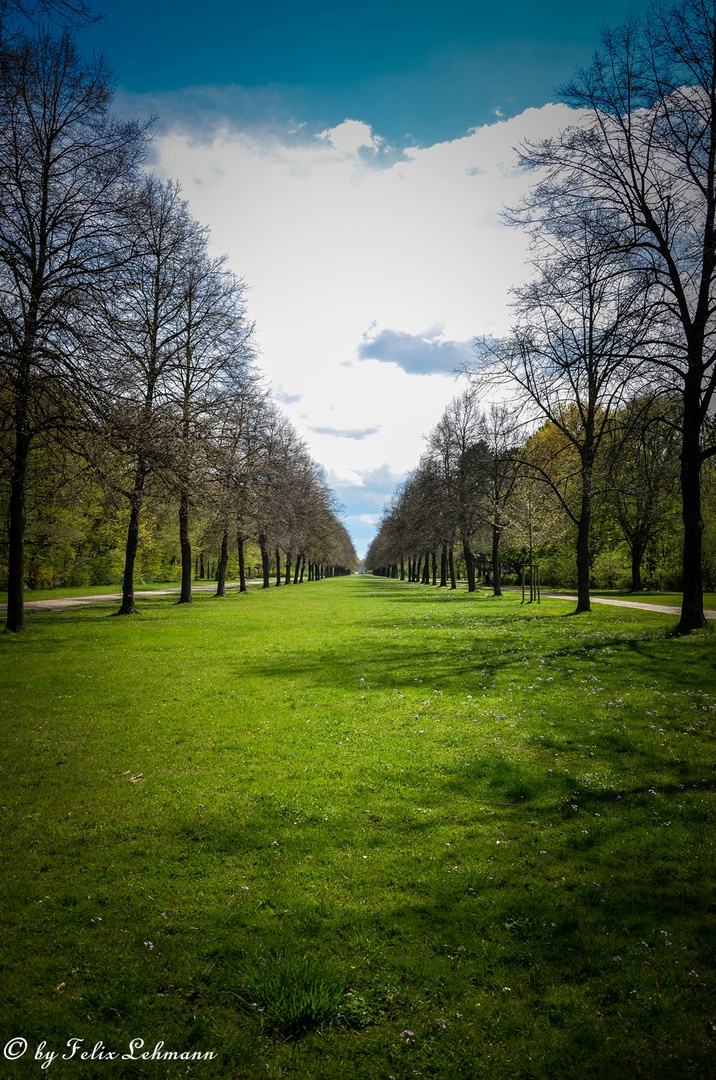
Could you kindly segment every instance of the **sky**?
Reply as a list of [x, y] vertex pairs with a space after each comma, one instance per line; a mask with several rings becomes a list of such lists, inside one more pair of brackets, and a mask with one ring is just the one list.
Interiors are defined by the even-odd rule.
[[578, 66], [589, 64], [602, 27], [624, 20], [631, 6], [621, 0], [610, 0], [580, 9], [564, 0], [538, 4], [520, 0], [504, 6], [479, 0], [358, 0], [351, 5], [329, 0], [207, 0], [199, 6], [179, 0], [99, 0], [103, 18], [81, 34], [83, 48], [105, 53], [115, 74], [117, 111], [156, 119], [149, 168], [179, 181], [193, 215], [211, 228], [213, 248], [247, 284], [250, 316], [256, 321], [260, 363], [276, 397], [323, 468], [344, 509], [344, 519], [361, 556], [375, 533], [383, 506], [424, 450], [424, 438], [465, 382], [453, 372], [470, 360], [473, 339], [509, 329], [510, 289], [528, 276], [526, 237], [502, 221], [502, 209], [516, 204], [535, 179], [517, 168], [516, 146], [557, 132], [575, 119], [556, 93]]

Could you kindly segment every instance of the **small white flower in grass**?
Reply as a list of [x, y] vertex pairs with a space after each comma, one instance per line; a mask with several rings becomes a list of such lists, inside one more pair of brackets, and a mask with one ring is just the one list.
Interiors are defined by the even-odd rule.
[[438, 1026], [439, 1026], [444, 1029], [446, 1026], [446, 1020], [443, 1018], [438, 1018], [437, 1022]]
[[145, 941], [144, 944], [146, 946], [152, 951], [154, 947], [154, 943], [150, 941]]
[[279, 842], [275, 840], [273, 842], [272, 840], [271, 846], [279, 846]]
[[545, 850], [541, 850], [540, 853], [542, 855], [546, 854], [546, 852]]

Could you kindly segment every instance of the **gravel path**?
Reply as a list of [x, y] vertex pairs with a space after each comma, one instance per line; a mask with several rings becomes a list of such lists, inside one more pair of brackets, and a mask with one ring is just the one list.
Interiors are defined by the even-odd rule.
[[[674, 615], [680, 615], [681, 607], [675, 606], [661, 605], [641, 602], [591, 596], [591, 602], [636, 609]], [[576, 601], [576, 597], [572, 595], [555, 593], [542, 591], [542, 596], [561, 600]], [[711, 619], [716, 619], [716, 610], [704, 610], [705, 617]]]
[[[64, 609], [108, 601], [116, 602], [121, 600], [123, 594], [116, 593], [66, 598], [28, 601], [25, 605], [25, 611], [53, 609]], [[591, 602], [674, 615], [680, 615], [680, 607], [592, 596]], [[180, 587], [167, 589], [140, 591], [135, 592], [135, 599], [166, 595], [179, 594]], [[576, 596], [543, 591], [541, 596], [567, 601], [576, 601]], [[207, 585], [192, 585], [192, 591], [201, 592], [210, 592], [215, 590], [215, 584]], [[709, 619], [716, 619], [716, 610], [705, 610], [704, 615]], [[227, 583], [226, 588], [238, 588], [239, 582]], [[6, 612], [7, 604], [0, 604], [0, 612]]]
[[[66, 609], [74, 607], [108, 601], [116, 602], [122, 600], [122, 592], [115, 593], [53, 599], [26, 601], [24, 610], [31, 611], [53, 609]], [[155, 590], [135, 591], [135, 599], [177, 594], [182, 590], [178, 588]], [[206, 585], [192, 585], [192, 592], [213, 592], [216, 588], [216, 583]], [[239, 588], [239, 582], [226, 582], [226, 588]], [[0, 604], [0, 612], [6, 612], [8, 604]]]

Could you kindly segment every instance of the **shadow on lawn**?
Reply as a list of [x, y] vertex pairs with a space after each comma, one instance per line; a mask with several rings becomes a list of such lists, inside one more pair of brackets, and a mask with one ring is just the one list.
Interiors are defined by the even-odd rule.
[[[415, 687], [416, 683], [447, 688], [451, 682], [459, 683], [455, 690], [462, 692], [470, 679], [474, 690], [483, 678], [514, 669], [521, 673], [525, 658], [524, 647], [518, 632], [524, 627], [521, 619], [514, 617], [504, 619], [490, 618], [490, 628], [496, 630], [496, 636], [473, 635], [473, 627], [457, 627], [462, 641], [469, 642], [468, 646], [446, 640], [442, 633], [451, 627], [441, 627], [435, 632], [431, 626], [400, 627], [404, 639], [378, 644], [372, 636], [353, 639], [338, 649], [324, 648], [319, 655], [284, 649], [275, 659], [242, 659], [242, 672], [273, 678], [279, 672], [291, 679], [300, 678], [307, 686], [355, 689], [361, 677], [374, 689]], [[568, 646], [539, 650], [545, 665], [593, 660], [595, 656], [615, 650], [609, 658], [610, 669], [623, 665], [625, 672], [633, 667], [633, 652], [640, 654], [645, 675], [656, 676], [663, 673], [664, 658], [658, 646], [669, 642], [668, 630], [640, 631], [638, 638], [614, 633], [608, 637], [587, 632]], [[689, 667], [698, 664], [696, 656], [692, 665], [683, 665], [680, 681], [689, 682]], [[562, 620], [568, 616], [545, 616], [539, 620]], [[376, 629], [386, 629], [382, 624], [376, 624]]]

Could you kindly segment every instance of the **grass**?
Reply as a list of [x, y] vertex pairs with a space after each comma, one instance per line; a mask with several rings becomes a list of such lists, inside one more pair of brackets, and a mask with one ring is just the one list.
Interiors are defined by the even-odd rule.
[[27, 634], [0, 639], [3, 856], [2, 1047], [11, 1036], [28, 1039], [28, 1052], [3, 1070], [12, 1078], [42, 1075], [34, 1053], [65, 1052], [70, 1038], [125, 1054], [132, 1039], [144, 1039], [144, 1052], [216, 1053], [202, 1062], [55, 1059], [46, 1072], [56, 1076], [272, 1078], [502, 1080], [711, 1077], [716, 1046], [714, 857], [716, 676], [713, 631], [670, 637], [675, 618], [606, 606], [576, 618], [562, 601], [522, 608], [515, 594], [497, 600], [364, 576], [178, 604], [173, 597], [147, 599], [134, 619], [107, 618], [114, 605], [31, 614]]

